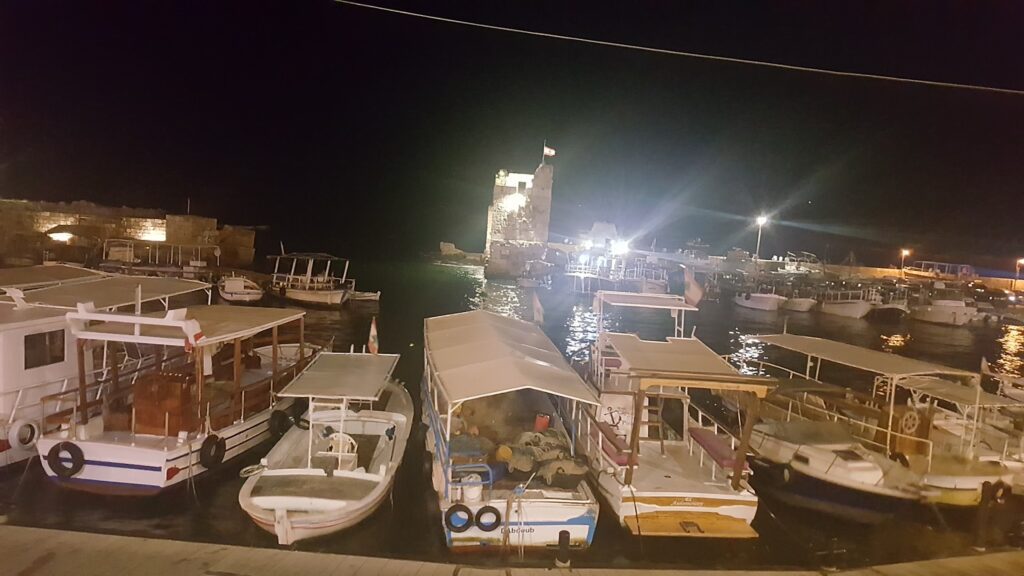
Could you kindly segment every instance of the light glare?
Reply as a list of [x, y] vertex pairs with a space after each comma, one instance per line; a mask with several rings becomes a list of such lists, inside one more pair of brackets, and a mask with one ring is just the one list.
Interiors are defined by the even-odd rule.
[[57, 242], [61, 242], [65, 243], [69, 242], [72, 237], [72, 233], [66, 232], [55, 232], [48, 235], [53, 240]]
[[504, 197], [500, 202], [501, 208], [506, 212], [515, 212], [524, 207], [527, 199], [526, 196], [519, 192], [515, 192]]
[[611, 255], [616, 256], [623, 255], [629, 252], [630, 249], [628, 240], [614, 240], [611, 245]]
[[757, 217], [756, 222], [758, 226], [764, 226], [768, 221], [768, 220], [767, 216], [762, 215]]

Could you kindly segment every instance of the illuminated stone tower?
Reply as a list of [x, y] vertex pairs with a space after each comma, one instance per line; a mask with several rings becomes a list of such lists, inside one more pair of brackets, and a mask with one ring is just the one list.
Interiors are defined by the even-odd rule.
[[499, 171], [496, 176], [491, 205], [488, 210], [488, 220], [485, 253], [488, 257], [487, 274], [491, 276], [516, 276], [527, 260], [543, 258], [549, 230], [553, 180], [553, 165], [542, 163], [533, 174], [511, 173], [505, 170]]

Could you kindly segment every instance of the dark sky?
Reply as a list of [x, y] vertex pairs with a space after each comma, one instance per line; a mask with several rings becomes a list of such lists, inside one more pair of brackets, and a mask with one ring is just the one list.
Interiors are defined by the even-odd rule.
[[[0, 197], [83, 200], [183, 211], [189, 196], [194, 210], [230, 223], [271, 225], [264, 241], [283, 238], [290, 248], [327, 250], [355, 256], [416, 254], [445, 238], [479, 250], [494, 173], [500, 168], [530, 173], [539, 161], [543, 139], [557, 149], [553, 232], [572, 234], [597, 219], [611, 219], [626, 233], [666, 246], [700, 235], [721, 247], [753, 244], [748, 218], [764, 210], [775, 213], [764, 243], [768, 249], [856, 250], [911, 245], [920, 253], [1016, 254], [1024, 249], [1024, 96], [836, 77], [622, 50], [439, 23], [327, 2], [20, 2], [4, 2], [0, 11]], [[665, 48], [818, 67], [1024, 90], [1024, 4], [1016, 2], [629, 2], [608, 8], [548, 1], [385, 4], [479, 22]]]

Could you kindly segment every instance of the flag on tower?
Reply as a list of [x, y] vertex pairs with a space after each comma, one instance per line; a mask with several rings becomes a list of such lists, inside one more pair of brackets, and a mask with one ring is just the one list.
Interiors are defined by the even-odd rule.
[[374, 316], [371, 322], [367, 347], [368, 351], [372, 354], [378, 354], [379, 349], [378, 330], [377, 331], [376, 317]]
[[543, 148], [543, 155], [546, 157], [554, 157], [556, 154], [556, 150], [553, 148], [549, 147], [545, 145]]

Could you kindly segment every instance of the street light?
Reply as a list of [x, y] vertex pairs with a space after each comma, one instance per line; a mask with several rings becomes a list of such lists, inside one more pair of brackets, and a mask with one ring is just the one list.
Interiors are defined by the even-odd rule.
[[761, 235], [763, 226], [767, 224], [768, 220], [767, 216], [761, 215], [756, 218], [756, 222], [758, 226], [758, 232], [755, 253], [755, 260], [759, 260], [759, 255], [761, 239]]
[[1016, 283], [1019, 279], [1020, 275], [1021, 266], [1024, 265], [1024, 258], [1022, 258], [1017, 260], [1016, 265], [1016, 273], [1014, 281], [1011, 290], [1016, 291]]
[[901, 273], [901, 277], [905, 276], [904, 270], [904, 266], [905, 258], [911, 254], [911, 250], [903, 248], [905, 249], [901, 249], [901, 263], [900, 267]]

